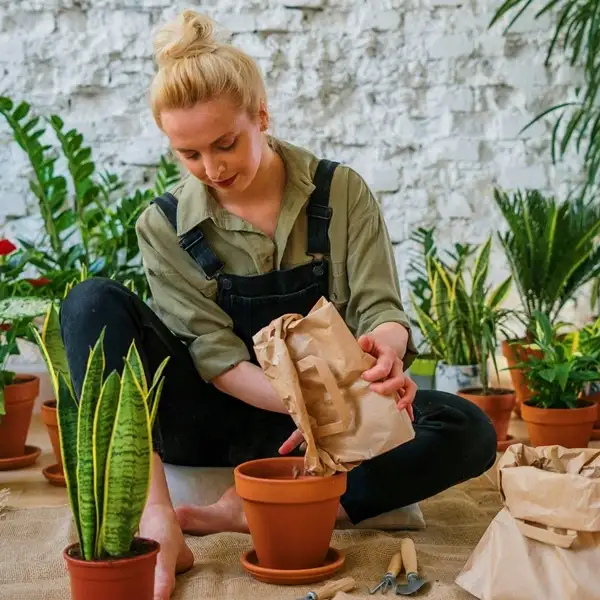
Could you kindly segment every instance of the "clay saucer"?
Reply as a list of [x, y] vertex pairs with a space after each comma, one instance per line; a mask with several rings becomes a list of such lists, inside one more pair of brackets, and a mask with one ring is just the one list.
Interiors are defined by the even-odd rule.
[[334, 548], [330, 547], [328, 551], [324, 565], [320, 567], [310, 569], [290, 570], [282, 570], [259, 567], [256, 553], [253, 549], [245, 552], [242, 556], [241, 561], [243, 568], [256, 579], [264, 583], [283, 585], [289, 585], [308, 584], [318, 582], [326, 579], [341, 568], [343, 566], [345, 558], [341, 552]]
[[50, 484], [61, 487], [66, 487], [66, 483], [63, 471], [60, 465], [58, 463], [47, 467], [42, 470], [44, 477], [48, 480]]
[[0, 459], [0, 470], [14, 470], [27, 467], [35, 463], [41, 453], [41, 448], [30, 445], [25, 445], [25, 452], [24, 456], [5, 458]]

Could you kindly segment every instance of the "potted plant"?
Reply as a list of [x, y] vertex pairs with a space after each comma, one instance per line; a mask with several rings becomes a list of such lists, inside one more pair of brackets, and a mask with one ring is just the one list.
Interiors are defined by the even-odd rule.
[[512, 273], [522, 306], [525, 335], [521, 338], [502, 341], [502, 349], [508, 364], [517, 398], [516, 409], [532, 395], [522, 371], [515, 366], [526, 361], [530, 355], [540, 357], [540, 353], [530, 345], [536, 334], [536, 313], [547, 314], [551, 324], [556, 326], [560, 312], [581, 288], [600, 274], [600, 244], [598, 238], [600, 231], [600, 206], [598, 202], [586, 202], [581, 198], [570, 198], [560, 203], [555, 198], [546, 197], [536, 190], [519, 191], [511, 196], [495, 189], [494, 199], [508, 227], [506, 231], [498, 234]]
[[461, 318], [464, 327], [471, 335], [482, 385], [458, 390], [458, 395], [474, 403], [488, 415], [496, 431], [498, 451], [503, 451], [513, 442], [508, 436], [508, 429], [515, 402], [515, 390], [498, 387], [491, 387], [488, 371], [488, 366], [491, 360], [498, 379], [498, 368], [496, 354], [498, 343], [498, 334], [507, 332], [507, 322], [513, 312], [501, 307], [510, 289], [511, 277], [502, 282], [497, 288], [493, 289], [486, 285], [488, 275], [491, 244], [491, 237], [479, 252], [473, 271], [472, 291], [470, 295], [464, 295], [462, 304], [463, 314]]
[[[460, 389], [481, 387], [480, 363], [477, 352], [477, 334], [472, 329], [473, 322], [469, 320], [468, 308], [476, 295], [480, 293], [480, 286], [484, 286], [488, 268], [491, 239], [477, 253], [473, 273], [467, 271], [467, 259], [475, 252], [475, 248], [471, 246], [458, 247], [456, 253], [449, 253], [452, 260], [450, 264], [433, 254], [426, 256], [426, 266], [429, 287], [431, 291], [431, 303], [428, 315], [413, 298], [413, 306], [420, 329], [437, 361], [435, 380], [436, 389], [456, 394]], [[511, 280], [506, 280], [496, 292], [506, 296]], [[471, 290], [469, 291], [466, 280], [471, 275]]]
[[25, 446], [31, 421], [34, 403], [39, 393], [40, 379], [35, 375], [24, 373], [17, 373], [7, 368], [7, 362], [10, 356], [18, 355], [19, 349], [16, 340], [29, 334], [29, 324], [37, 317], [44, 314], [49, 302], [33, 298], [25, 298], [13, 297], [0, 301], [0, 460], [2, 469], [21, 468], [35, 462], [40, 453], [40, 448]]
[[[575, 348], [578, 346], [582, 354], [587, 355], [591, 355], [600, 354], [600, 315], [594, 322], [585, 326], [580, 330], [575, 332], [572, 342]], [[596, 380], [588, 382], [584, 389], [583, 399], [593, 401], [598, 405], [599, 409], [598, 419], [594, 425], [592, 433], [592, 439], [600, 439], [600, 367]]]
[[600, 361], [600, 352], [584, 354], [577, 345], [557, 337], [553, 331], [549, 317], [543, 313], [537, 311], [534, 315], [535, 323], [535, 342], [541, 353], [541, 357], [531, 356], [524, 362], [517, 365], [524, 373], [532, 391], [532, 397], [523, 403], [521, 413], [523, 419], [526, 423], [531, 441], [534, 446], [559, 445], [569, 448], [587, 447], [594, 424], [598, 416], [597, 405], [592, 401], [581, 399], [586, 383], [597, 380]]
[[111, 372], [105, 379], [104, 330], [91, 350], [80, 398], [76, 397], [70, 377], [65, 351], [60, 334], [57, 306], [52, 305], [47, 313], [43, 333], [33, 332], [48, 368], [56, 396], [60, 445], [68, 494], [76, 528], [78, 541], [68, 546], [63, 553], [69, 572], [73, 600], [131, 600], [154, 600], [154, 573], [159, 546], [156, 541], [135, 537], [147, 498], [151, 473], [152, 429], [164, 381], [162, 373], [168, 359], [162, 362], [149, 387], [134, 341], [125, 359], [122, 373]]

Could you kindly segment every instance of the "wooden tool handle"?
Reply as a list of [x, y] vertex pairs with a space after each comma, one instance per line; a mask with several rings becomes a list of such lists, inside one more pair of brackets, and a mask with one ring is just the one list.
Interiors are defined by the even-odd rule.
[[338, 592], [347, 592], [353, 590], [356, 586], [356, 581], [351, 577], [347, 577], [338, 580], [329, 582], [314, 592], [318, 600], [325, 600], [333, 598]]
[[396, 578], [402, 569], [403, 558], [401, 552], [397, 552], [392, 558], [390, 562], [388, 567], [387, 572], [391, 574]]
[[401, 542], [401, 547], [402, 557], [405, 565], [405, 569], [407, 574], [412, 573], [418, 573], [418, 567], [416, 549], [413, 541], [409, 538], [404, 538]]

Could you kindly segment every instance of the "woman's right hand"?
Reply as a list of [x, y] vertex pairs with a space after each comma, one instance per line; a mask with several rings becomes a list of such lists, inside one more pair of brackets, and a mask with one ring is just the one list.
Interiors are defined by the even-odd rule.
[[189, 570], [194, 565], [194, 557], [189, 547], [185, 544], [184, 537], [172, 506], [157, 504], [146, 507], [140, 526], [140, 536], [158, 541], [161, 547], [157, 560], [157, 564], [155, 572], [155, 581], [154, 600], [169, 600], [175, 588], [175, 575]]

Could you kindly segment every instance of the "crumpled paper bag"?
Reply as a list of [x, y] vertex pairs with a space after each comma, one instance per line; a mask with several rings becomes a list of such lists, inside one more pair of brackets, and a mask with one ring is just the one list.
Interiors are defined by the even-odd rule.
[[254, 336], [254, 348], [258, 361], [273, 387], [285, 405], [299, 430], [303, 433], [306, 443], [305, 468], [308, 473], [327, 476], [340, 471], [349, 471], [364, 461], [384, 453], [414, 438], [415, 434], [407, 412], [397, 410], [396, 397], [377, 394], [369, 388], [369, 383], [361, 378], [362, 373], [375, 364], [376, 360], [362, 350], [333, 304], [322, 298], [305, 318], [299, 314], [287, 314], [273, 321]]
[[505, 506], [492, 522], [456, 580], [457, 584], [481, 600], [600, 600], [597, 574], [600, 570], [600, 449], [569, 449], [558, 446], [531, 448], [517, 443], [508, 449], [498, 463], [498, 483]]

